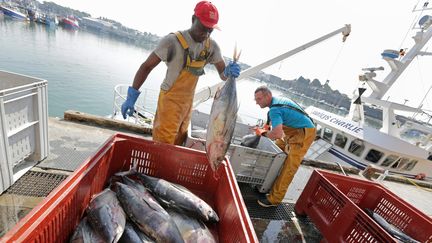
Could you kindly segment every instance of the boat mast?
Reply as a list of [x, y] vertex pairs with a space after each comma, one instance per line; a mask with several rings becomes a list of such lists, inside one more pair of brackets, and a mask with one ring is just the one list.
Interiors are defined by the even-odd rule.
[[[381, 99], [399, 77], [402, 73], [411, 63], [416, 56], [421, 54], [425, 54], [425, 52], [421, 52], [421, 50], [430, 39], [432, 36], [432, 29], [429, 24], [426, 28], [422, 28], [413, 37], [415, 44], [403, 57], [400, 61], [385, 55], [383, 52], [383, 59], [387, 61], [392, 70], [379, 85], [377, 80], [370, 80], [375, 84], [376, 88], [375, 88], [369, 98]], [[432, 16], [424, 16], [430, 18], [432, 24]]]
[[353, 98], [354, 103], [352, 104], [350, 109], [349, 118], [362, 124], [364, 123], [363, 103], [367, 103], [377, 105], [381, 107], [383, 111], [383, 124], [381, 131], [398, 137], [400, 127], [396, 118], [394, 111], [398, 110], [410, 112], [419, 112], [420, 109], [407, 106], [388, 101], [381, 100], [383, 97], [402, 73], [411, 63], [416, 56], [421, 55], [430, 55], [430, 53], [420, 51], [423, 50], [422, 49], [432, 36], [432, 16], [426, 15], [419, 20], [420, 29], [413, 37], [415, 44], [400, 60], [396, 60], [402, 55], [399, 51], [393, 50], [386, 50], [381, 54], [384, 60], [386, 60], [391, 68], [391, 72], [385, 77], [383, 81], [378, 81], [373, 78], [377, 75], [373, 72], [382, 68], [375, 68], [363, 69], [366, 73], [359, 76], [361, 80], [371, 88], [372, 92], [369, 96], [359, 98], [360, 94], [355, 94]]

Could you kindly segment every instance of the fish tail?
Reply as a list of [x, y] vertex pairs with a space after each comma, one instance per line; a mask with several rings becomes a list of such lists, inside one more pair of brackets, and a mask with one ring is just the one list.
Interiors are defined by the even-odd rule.
[[235, 43], [235, 45], [233, 57], [233, 61], [236, 62], [239, 60], [241, 54], [241, 50], [239, 51], [238, 52], [237, 43]]

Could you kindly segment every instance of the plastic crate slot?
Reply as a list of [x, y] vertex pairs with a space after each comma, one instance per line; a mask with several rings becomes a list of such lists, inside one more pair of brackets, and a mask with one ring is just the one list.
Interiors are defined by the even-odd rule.
[[130, 162], [131, 166], [137, 168], [139, 172], [151, 175], [154, 175], [155, 173], [156, 164], [153, 162], [158, 160], [160, 156], [153, 154], [148, 153], [140, 150], [132, 149], [131, 151]]
[[32, 153], [30, 144], [31, 144], [29, 135], [22, 138], [15, 138], [16, 142], [12, 143], [13, 144], [9, 147], [11, 152], [11, 157], [14, 162], [13, 166], [17, 165], [30, 155]]
[[351, 187], [346, 195], [346, 196], [356, 204], [358, 205], [361, 201], [365, 194], [366, 190], [367, 189], [356, 187]]
[[372, 236], [368, 233], [364, 231], [362, 226], [360, 224], [356, 223], [355, 225], [346, 237], [346, 241], [349, 242], [355, 243], [364, 242], [376, 242]]
[[28, 108], [23, 108], [23, 109], [17, 112], [13, 113], [9, 116], [9, 122], [8, 131], [8, 135], [11, 131], [16, 130], [20, 130], [20, 127], [27, 126], [28, 122], [29, 124], [28, 113]]
[[[7, 107], [11, 108], [13, 107], [13, 112], [10, 113], [6, 115], [6, 120], [8, 120], [8, 124], [7, 131], [9, 131], [23, 125], [29, 121], [29, 119], [28, 114], [32, 115], [32, 110], [29, 110], [29, 107], [33, 108], [32, 105], [33, 100], [29, 99], [25, 99], [15, 103], [12, 107], [12, 101], [17, 101], [15, 100], [10, 100], [4, 103], [8, 106]], [[6, 103], [10, 103], [9, 105]]]
[[143, 169], [138, 170], [139, 172], [150, 175], [150, 176], [154, 176], [156, 173], [156, 169], [154, 169], [146, 167], [140, 167]]
[[360, 229], [362, 228], [360, 224], [358, 222], [354, 222], [354, 224], [351, 230], [347, 236], [346, 237], [347, 241], [350, 242], [364, 242], [366, 239], [366, 242], [371, 242], [369, 241], [370, 237], [370, 234], [368, 234]]
[[336, 188], [332, 187], [325, 179], [319, 179], [316, 189], [312, 194], [310, 200], [319, 211], [320, 213], [326, 221], [326, 224], [331, 224], [339, 215], [341, 211], [344, 207], [347, 201], [338, 193]]
[[186, 163], [179, 163], [181, 164], [177, 178], [180, 181], [188, 182], [189, 183], [199, 185], [203, 185], [206, 174], [208, 167], [197, 164], [198, 165], [189, 165]]
[[358, 242], [386, 242], [385, 238], [380, 237], [380, 231], [368, 222], [368, 216], [365, 215], [359, 212], [355, 217], [354, 223], [355, 225], [354, 229], [358, 232], [361, 237]]
[[374, 211], [381, 216], [388, 222], [392, 224], [398, 228], [403, 231], [411, 222], [412, 218], [404, 212], [398, 208], [392, 203], [384, 198], [382, 198], [379, 202], [377, 206]]
[[257, 178], [253, 178], [248, 176], [237, 175], [236, 178], [238, 182], [248, 183], [249, 184], [253, 184], [262, 185], [264, 183], [264, 179]]
[[321, 185], [319, 185], [316, 190], [313, 194], [311, 202], [312, 201], [314, 202], [314, 206], [319, 209], [321, 213], [324, 217], [326, 221], [326, 223], [330, 223], [334, 221], [335, 219], [339, 214], [344, 204], [340, 201], [333, 197], [329, 190]]

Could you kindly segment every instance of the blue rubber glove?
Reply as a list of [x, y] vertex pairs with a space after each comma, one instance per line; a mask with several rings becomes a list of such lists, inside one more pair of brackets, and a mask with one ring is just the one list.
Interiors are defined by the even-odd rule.
[[128, 89], [126, 101], [122, 104], [121, 108], [121, 112], [124, 119], [126, 119], [126, 114], [128, 114], [130, 116], [132, 116], [134, 111], [134, 106], [138, 97], [139, 97], [140, 93], [139, 91], [130, 86]]
[[231, 77], [229, 76], [236, 78], [240, 75], [240, 67], [236, 62], [232, 62], [232, 60], [225, 68], [224, 73], [225, 77]]

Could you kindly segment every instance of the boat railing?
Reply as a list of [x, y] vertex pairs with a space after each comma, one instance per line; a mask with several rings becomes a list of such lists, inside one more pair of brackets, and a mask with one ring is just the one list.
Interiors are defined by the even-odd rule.
[[[153, 121], [157, 103], [158, 95], [159, 91], [157, 90], [146, 88], [141, 88], [141, 94], [136, 103], [134, 108], [135, 110], [133, 116], [127, 116], [126, 121], [134, 123], [139, 125], [152, 126]], [[115, 86], [114, 91], [113, 113], [111, 118], [120, 120], [124, 120], [121, 113], [121, 107], [126, 99], [127, 95], [127, 90], [129, 85], [124, 84], [120, 84]]]

